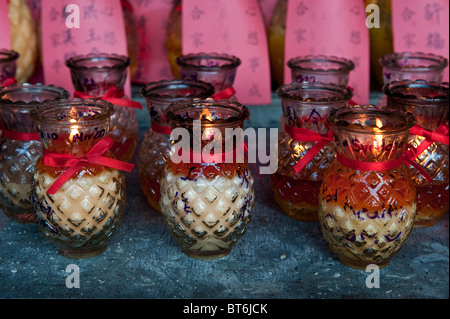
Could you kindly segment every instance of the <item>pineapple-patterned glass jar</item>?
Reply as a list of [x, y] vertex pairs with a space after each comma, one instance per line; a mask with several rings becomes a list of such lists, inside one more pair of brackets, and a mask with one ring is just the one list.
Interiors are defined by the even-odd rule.
[[329, 118], [334, 134], [337, 147], [336, 158], [325, 174], [319, 195], [320, 210], [319, 217], [323, 234], [331, 249], [343, 264], [358, 269], [364, 269], [371, 263], [384, 268], [405, 243], [413, 227], [416, 210], [416, 192], [407, 167], [404, 163], [404, 152], [408, 143], [409, 131], [416, 123], [414, 116], [409, 113], [386, 109], [380, 110], [373, 106], [355, 106], [333, 110]]
[[335, 157], [335, 147], [330, 130], [330, 126], [328, 122], [328, 116], [333, 109], [344, 107], [353, 96], [350, 89], [330, 83], [298, 83], [294, 82], [282, 86], [275, 91], [280, 98], [283, 111], [283, 120], [286, 128], [279, 133], [278, 148], [278, 169], [271, 177], [271, 187], [276, 201], [284, 213], [293, 219], [305, 221], [318, 221], [317, 211], [320, 205], [317, 198], [324, 173]]
[[94, 54], [80, 55], [67, 60], [66, 64], [70, 69], [73, 85], [76, 91], [74, 96], [83, 98], [88, 97], [108, 100], [109, 97], [113, 99], [115, 112], [112, 114], [110, 135], [116, 143], [111, 150], [118, 160], [129, 162], [134, 154], [137, 146], [138, 134], [138, 128], [137, 115], [134, 108], [143, 107], [138, 103], [133, 101], [124, 95], [124, 86], [127, 77], [130, 61], [129, 57], [113, 54], [109, 54], [102, 53]]
[[387, 107], [410, 112], [416, 117], [419, 128], [412, 128], [410, 136], [410, 142], [417, 152], [415, 162], [423, 168], [431, 178], [430, 182], [411, 166], [411, 175], [417, 190], [417, 213], [415, 223], [415, 227], [428, 227], [433, 225], [449, 210], [449, 139], [448, 135], [449, 127], [449, 83], [441, 83], [418, 80], [404, 80], [391, 82], [385, 85], [383, 89], [384, 93], [387, 97]]
[[31, 183], [34, 171], [35, 163], [42, 153], [42, 149], [37, 129], [30, 115], [30, 111], [36, 107], [48, 101], [69, 98], [69, 91], [51, 85], [33, 84], [16, 85], [0, 88], [0, 121], [3, 135], [0, 147], [0, 206], [5, 214], [13, 220], [22, 223], [33, 223], [35, 219], [30, 197], [31, 191]]
[[[392, 81], [409, 80], [424, 80], [430, 82], [442, 82], [444, 71], [448, 65], [448, 61], [445, 57], [431, 53], [413, 52], [395, 52], [384, 55], [379, 61], [382, 67], [382, 73], [384, 84], [385, 85]], [[382, 107], [387, 104], [387, 99], [386, 95], [383, 95], [378, 103], [378, 106]]]
[[16, 83], [16, 79], [15, 79], [17, 67], [17, 59], [19, 58], [19, 54], [12, 50], [0, 49], [0, 88], [3, 86], [8, 86]]
[[141, 90], [141, 94], [145, 98], [151, 122], [151, 128], [147, 131], [139, 148], [138, 161], [138, 169], [141, 187], [149, 203], [157, 212], [161, 211], [159, 203], [160, 197], [160, 181], [164, 172], [165, 164], [170, 155], [170, 134], [171, 128], [164, 115], [165, 109], [171, 104], [177, 102], [198, 99], [204, 99], [209, 97], [214, 94], [214, 87], [210, 84], [202, 81], [186, 80], [164, 80], [157, 82], [152, 82], [145, 85]]
[[175, 60], [180, 69], [180, 73], [181, 79], [186, 79], [203, 81], [212, 84], [215, 89], [215, 95], [212, 97], [218, 100], [225, 99], [230, 99], [236, 102], [235, 92], [233, 85], [238, 68], [241, 63], [241, 60], [235, 56], [223, 53], [202, 53], [192, 53], [180, 56]]
[[[172, 236], [188, 256], [199, 259], [216, 259], [226, 256], [245, 232], [247, 225], [251, 220], [255, 197], [253, 185], [254, 181], [243, 153], [244, 145], [230, 133], [229, 128], [236, 132], [243, 128], [244, 122], [249, 115], [248, 108], [236, 102], [207, 100], [175, 103], [166, 108], [165, 117], [171, 124], [174, 139], [180, 132], [181, 139], [175, 140], [161, 183], [161, 199], [160, 203], [165, 222]], [[180, 150], [179, 145], [181, 145], [181, 159], [177, 158]], [[211, 146], [214, 155], [210, 158]]]
[[115, 142], [108, 136], [110, 120], [113, 109], [112, 104], [102, 100], [86, 99], [71, 99], [48, 103], [31, 113], [37, 124], [43, 149], [43, 156], [37, 160], [32, 185], [32, 193], [31, 197], [36, 219], [45, 238], [54, 243], [61, 255], [71, 258], [88, 258], [99, 254], [106, 249], [107, 242], [122, 222], [126, 203], [125, 176], [122, 171], [131, 164], [117, 161], [109, 149]]
[[307, 56], [301, 56], [290, 59], [287, 64], [291, 71], [291, 78], [293, 82], [303, 82], [305, 81], [313, 83], [317, 82], [334, 83], [343, 86], [347, 86], [349, 81], [350, 73], [355, 67], [354, 63], [350, 60], [343, 58], [333, 56], [317, 55], [311, 55]]

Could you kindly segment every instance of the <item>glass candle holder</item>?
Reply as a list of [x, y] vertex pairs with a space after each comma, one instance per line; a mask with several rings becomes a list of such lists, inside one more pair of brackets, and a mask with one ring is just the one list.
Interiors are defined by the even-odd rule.
[[98, 255], [106, 249], [107, 242], [120, 225], [123, 219], [126, 202], [125, 177], [121, 169], [110, 166], [116, 161], [110, 149], [114, 142], [109, 136], [110, 121], [114, 105], [103, 100], [85, 99], [72, 99], [48, 103], [31, 113], [37, 124], [43, 149], [43, 156], [37, 160], [32, 185], [32, 193], [31, 197], [37, 222], [44, 237], [55, 244], [60, 254], [69, 258], [86, 258]]
[[415, 80], [420, 79], [433, 82], [440, 82], [442, 81], [444, 69], [448, 66], [448, 60], [442, 56], [436, 55], [431, 53], [413, 52], [394, 52], [383, 56], [379, 61], [383, 68], [383, 77], [384, 85], [392, 81], [407, 80]]
[[380, 268], [388, 265], [391, 259], [401, 248], [406, 241], [413, 227], [416, 210], [416, 192], [407, 167], [403, 162], [404, 152], [408, 143], [409, 130], [417, 123], [412, 114], [388, 109], [380, 110], [371, 105], [367, 106], [354, 106], [333, 110], [329, 117], [335, 137], [337, 148], [336, 157], [325, 174], [319, 195], [320, 208], [319, 217], [323, 234], [331, 249], [343, 264], [358, 269], [365, 269], [368, 264], [377, 264]]
[[0, 88], [3, 86], [8, 86], [16, 83], [15, 76], [16, 78], [17, 62], [19, 55], [17, 52], [12, 50], [0, 49]]
[[193, 53], [179, 56], [176, 60], [177, 65], [179, 66], [181, 79], [197, 80], [206, 82], [212, 84], [215, 89], [215, 95], [212, 97], [219, 100], [222, 99], [231, 99], [232, 101], [236, 101], [234, 94], [233, 84], [235, 79], [236, 73], [241, 61], [238, 57], [222, 53], [216, 53]]
[[313, 83], [317, 82], [332, 83], [343, 86], [347, 86], [349, 81], [350, 73], [355, 67], [353, 62], [344, 58], [334, 56], [316, 55], [309, 55], [307, 56], [300, 56], [288, 60], [287, 64], [291, 71], [291, 78], [293, 82], [303, 82], [305, 81]]
[[280, 98], [283, 111], [283, 122], [287, 128], [279, 132], [278, 149], [278, 169], [271, 177], [271, 186], [275, 200], [285, 214], [294, 219], [304, 221], [319, 221], [317, 212], [319, 207], [318, 195], [324, 174], [335, 157], [335, 147], [330, 130], [330, 125], [327, 120], [332, 109], [344, 107], [353, 95], [350, 89], [330, 83], [298, 83], [294, 82], [282, 86], [275, 91]]
[[[180, 133], [181, 139], [175, 140], [161, 183], [161, 198], [160, 203], [165, 222], [172, 236], [188, 256], [199, 259], [215, 259], [225, 257], [245, 232], [247, 224], [251, 221], [254, 204], [254, 181], [243, 153], [244, 145], [226, 129], [243, 130], [244, 121], [249, 115], [248, 108], [236, 102], [208, 100], [175, 103], [166, 108], [165, 115], [172, 128], [172, 134]], [[182, 159], [175, 158], [181, 146]], [[213, 159], [209, 158], [213, 149]]]
[[[436, 55], [431, 53], [413, 52], [394, 52], [383, 56], [379, 61], [382, 67], [382, 72], [384, 84], [385, 85], [390, 82], [404, 80], [423, 80], [431, 82], [441, 82], [443, 78], [444, 69], [448, 66], [448, 60], [442, 56]], [[387, 104], [387, 99], [386, 95], [383, 95], [378, 103], [378, 106], [382, 107]]]
[[[430, 182], [411, 167], [411, 175], [417, 191], [417, 213], [415, 221], [415, 227], [428, 227], [434, 225], [449, 209], [449, 153], [448, 138], [449, 116], [449, 83], [430, 82], [419, 80], [405, 80], [390, 82], [384, 86], [383, 91], [387, 98], [387, 107], [410, 112], [416, 117], [418, 125], [427, 131], [411, 130], [409, 142], [417, 151], [415, 161], [431, 178]], [[437, 139], [433, 135], [440, 135], [445, 141]]]
[[141, 89], [141, 95], [145, 98], [151, 122], [151, 128], [147, 131], [139, 148], [138, 161], [138, 168], [141, 187], [149, 203], [157, 212], [162, 212], [159, 204], [160, 198], [160, 181], [163, 175], [165, 164], [169, 158], [171, 145], [170, 140], [170, 135], [171, 127], [164, 115], [165, 109], [172, 103], [197, 99], [204, 99], [209, 97], [214, 94], [214, 87], [210, 84], [202, 81], [184, 80], [164, 80], [162, 81], [149, 83]]
[[116, 101], [121, 100], [124, 103], [114, 102], [114, 113], [112, 114], [110, 135], [116, 143], [111, 150], [118, 160], [129, 162], [134, 154], [137, 146], [138, 134], [138, 126], [137, 117], [134, 106], [130, 106], [127, 104], [134, 104], [123, 92], [128, 72], [130, 61], [129, 57], [112, 54], [101, 54], [93, 54], [81, 55], [71, 58], [66, 61], [66, 65], [69, 67], [73, 84], [76, 91], [74, 97], [84, 97], [100, 99], [115, 98]]
[[14, 85], [0, 88], [0, 121], [3, 135], [0, 147], [0, 206], [5, 214], [11, 219], [20, 223], [33, 223], [35, 219], [30, 197], [32, 180], [36, 161], [42, 155], [42, 149], [36, 127], [29, 112], [39, 105], [53, 100], [69, 98], [69, 93], [65, 89], [49, 85], [33, 84]]

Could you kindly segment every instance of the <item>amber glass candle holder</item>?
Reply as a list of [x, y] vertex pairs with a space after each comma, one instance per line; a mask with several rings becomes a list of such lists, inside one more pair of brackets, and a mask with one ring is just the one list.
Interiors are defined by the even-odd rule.
[[416, 213], [416, 192], [408, 168], [403, 162], [403, 155], [408, 143], [409, 131], [417, 122], [412, 114], [385, 109], [380, 111], [374, 106], [356, 106], [333, 110], [329, 118], [335, 137], [337, 148], [336, 157], [325, 174], [319, 195], [320, 208], [319, 217], [323, 234], [331, 249], [343, 264], [358, 269], [365, 269], [370, 263], [381, 267], [386, 266], [407, 240], [412, 230]]
[[308, 55], [306, 56], [300, 56], [290, 59], [287, 64], [291, 71], [291, 78], [293, 82], [304, 82], [304, 81], [313, 83], [317, 82], [332, 83], [342, 86], [347, 86], [349, 81], [350, 73], [355, 67], [354, 63], [350, 60], [341, 57], [320, 55]]
[[[108, 241], [122, 222], [126, 203], [125, 176], [121, 170], [90, 162], [82, 163], [55, 192], [49, 192], [62, 177], [80, 163], [76, 162], [68, 166], [60, 167], [48, 164], [44, 160], [48, 154], [56, 154], [55, 161], [64, 156], [74, 159], [82, 157], [86, 158], [96, 146], [108, 137], [113, 105], [105, 101], [90, 99], [70, 99], [46, 104], [31, 114], [37, 124], [43, 149], [43, 156], [38, 159], [32, 183], [32, 202], [35, 212], [36, 220], [44, 237], [55, 244], [60, 254], [70, 258], [86, 258], [95, 256], [101, 253], [106, 249]], [[109, 149], [101, 156], [114, 160], [114, 156]]]
[[157, 82], [152, 82], [145, 85], [141, 90], [141, 94], [145, 99], [151, 122], [151, 128], [147, 131], [139, 148], [138, 161], [138, 166], [141, 188], [149, 203], [159, 214], [161, 210], [159, 203], [160, 197], [160, 181], [163, 175], [165, 164], [169, 158], [171, 145], [170, 140], [170, 135], [171, 127], [164, 115], [165, 109], [172, 103], [197, 99], [204, 99], [209, 97], [214, 94], [214, 87], [210, 84], [202, 81], [186, 80], [165, 80]]
[[0, 88], [0, 122], [3, 136], [0, 147], [0, 206], [5, 214], [13, 220], [22, 223], [33, 223], [35, 219], [30, 197], [31, 191], [31, 183], [34, 171], [35, 163], [42, 153], [42, 149], [37, 129], [30, 115], [30, 111], [42, 104], [53, 100], [69, 98], [69, 92], [64, 89], [50, 85], [34, 84], [15, 85]]
[[[305, 134], [317, 134], [326, 139], [330, 132], [330, 125], [327, 120], [332, 109], [344, 107], [354, 94], [348, 88], [329, 83], [299, 83], [293, 82], [277, 89], [276, 93], [280, 97], [283, 110], [283, 121], [288, 129], [279, 132], [278, 149], [278, 169], [271, 177], [271, 186], [275, 200], [286, 215], [294, 219], [304, 221], [319, 221], [317, 212], [319, 207], [318, 196], [324, 174], [335, 157], [335, 146], [332, 140], [326, 143], [310, 161], [305, 157], [321, 139], [311, 140], [306, 139], [300, 140], [295, 137], [295, 132], [299, 130], [309, 130]], [[303, 168], [298, 172], [296, 168], [300, 161], [306, 161]]]
[[228, 90], [235, 90], [232, 88], [238, 68], [241, 64], [241, 60], [235, 56], [223, 53], [202, 53], [192, 53], [179, 56], [176, 60], [177, 65], [179, 66], [181, 79], [197, 80], [206, 82], [212, 84], [219, 99], [229, 99], [236, 101], [233, 91]]
[[[111, 88], [115, 88], [120, 93], [117, 97], [129, 100], [129, 97], [123, 94], [124, 87], [128, 73], [130, 62], [130, 58], [121, 55], [100, 53], [75, 56], [67, 60], [66, 64], [69, 68], [74, 88], [76, 91], [94, 98], [101, 98], [105, 96]], [[114, 103], [114, 113], [112, 114], [110, 135], [116, 143], [111, 150], [117, 159], [123, 161], [127, 162], [131, 160], [136, 150], [138, 137], [138, 126], [137, 115], [134, 108]]]
[[385, 85], [383, 89], [387, 99], [387, 107], [406, 111], [412, 113], [417, 119], [417, 124], [429, 132], [435, 132], [446, 139], [446, 144], [432, 138], [428, 139], [424, 136], [416, 134], [410, 134], [409, 143], [416, 149], [422, 152], [416, 156], [415, 162], [426, 171], [431, 178], [430, 182], [415, 169], [411, 167], [411, 175], [417, 191], [417, 213], [415, 221], [415, 227], [426, 227], [433, 226], [449, 209], [449, 153], [448, 138], [449, 116], [449, 83], [430, 82], [419, 80], [404, 80], [391, 82]]
[[[246, 107], [236, 102], [207, 100], [183, 102], [170, 105], [165, 111], [165, 115], [172, 128], [172, 135], [176, 129], [182, 132], [181, 139], [174, 140], [171, 155], [166, 165], [164, 176], [161, 182], [161, 198], [160, 203], [165, 222], [172, 236], [188, 256], [199, 259], [215, 259], [225, 257], [244, 234], [248, 223], [251, 221], [255, 198], [253, 185], [254, 181], [246, 160], [238, 150], [245, 147], [234, 138], [232, 134], [227, 133], [227, 129], [242, 129], [249, 112]], [[213, 156], [218, 156], [218, 160], [204, 160], [204, 154], [211, 155], [207, 152], [200, 156], [200, 149], [205, 152], [210, 146], [221, 147], [220, 152], [213, 148]], [[174, 155], [178, 153], [176, 145], [184, 144], [183, 155], [187, 154], [187, 158], [174, 161]], [[222, 160], [223, 153], [232, 155]]]

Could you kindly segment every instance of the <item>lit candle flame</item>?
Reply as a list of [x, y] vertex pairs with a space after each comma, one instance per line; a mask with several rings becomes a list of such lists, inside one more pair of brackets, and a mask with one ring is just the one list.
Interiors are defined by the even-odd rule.
[[[381, 149], [383, 144], [383, 137], [384, 136], [375, 134], [374, 144], [375, 154], [373, 154], [378, 156], [382, 151]], [[382, 121], [380, 119], [376, 118], [376, 125], [375, 132], [380, 132], [383, 125]]]
[[201, 119], [206, 119], [212, 122], [212, 116], [208, 108], [204, 108], [201, 113], [199, 117], [201, 121]]
[[[204, 108], [199, 116], [200, 120], [204, 119], [208, 120], [212, 122], [213, 119], [211, 114], [208, 108]], [[211, 128], [205, 128], [203, 133], [203, 137], [204, 137], [206, 141], [210, 141], [214, 136], [214, 130]]]
[[[73, 140], [73, 137], [79, 134], [79, 126], [77, 125], [73, 125], [70, 127], [71, 131], [70, 135], [69, 140]], [[70, 119], [71, 124], [72, 123], [76, 123], [77, 121], [74, 119]]]

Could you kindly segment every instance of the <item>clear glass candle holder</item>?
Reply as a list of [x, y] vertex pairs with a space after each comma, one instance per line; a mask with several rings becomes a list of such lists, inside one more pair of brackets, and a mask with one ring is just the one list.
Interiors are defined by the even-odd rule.
[[[245, 147], [226, 129], [241, 130], [250, 112], [246, 107], [236, 102], [205, 100], [174, 103], [165, 110], [166, 119], [171, 123], [172, 129], [183, 135], [174, 142], [170, 157], [166, 164], [164, 176], [161, 182], [161, 198], [160, 203], [165, 222], [172, 236], [188, 256], [199, 259], [217, 259], [226, 256], [245, 232], [248, 224], [252, 218], [252, 212], [255, 202], [254, 181], [245, 158], [240, 151]], [[179, 149], [175, 146], [182, 144], [182, 160], [175, 159]], [[213, 160], [203, 158], [212, 155]]]
[[[215, 89], [215, 94], [218, 94], [232, 88], [238, 68], [241, 63], [241, 60], [235, 56], [223, 53], [202, 53], [192, 53], [179, 56], [176, 60], [177, 65], [179, 66], [181, 79], [197, 80], [206, 82], [212, 84]], [[227, 93], [227, 99], [236, 100], [235, 96], [232, 93], [229, 98]]]
[[412, 231], [416, 212], [416, 192], [408, 169], [403, 160], [404, 152], [408, 143], [409, 131], [416, 124], [416, 120], [412, 114], [390, 109], [381, 110], [372, 105], [364, 106], [357, 105], [333, 110], [329, 117], [337, 146], [336, 157], [325, 174], [319, 195], [319, 218], [324, 238], [342, 263], [353, 268], [364, 269], [372, 263], [381, 267], [388, 265], [392, 257], [400, 250]]
[[324, 174], [335, 157], [335, 146], [333, 141], [326, 142], [322, 149], [304, 164], [304, 168], [297, 172], [296, 167], [301, 161], [305, 161], [319, 140], [298, 140], [295, 136], [295, 132], [301, 130], [309, 130], [305, 134], [318, 134], [325, 139], [330, 132], [330, 125], [327, 120], [332, 109], [344, 107], [353, 96], [350, 89], [330, 83], [311, 83], [307, 82], [301, 83], [294, 82], [279, 87], [276, 92], [280, 98], [283, 111], [283, 122], [288, 129], [280, 130], [278, 144], [278, 169], [271, 177], [271, 187], [275, 200], [285, 214], [294, 219], [304, 221], [318, 221], [317, 211], [319, 207], [318, 196]]
[[438, 132], [442, 131], [441, 135], [446, 136], [447, 144], [433, 140], [428, 141], [426, 137], [415, 134], [410, 135], [409, 143], [415, 148], [423, 150], [414, 161], [431, 177], [430, 182], [414, 168], [410, 168], [412, 179], [416, 187], [417, 195], [417, 213], [415, 221], [415, 227], [431, 227], [449, 210], [449, 153], [448, 138], [449, 116], [449, 84], [441, 82], [429, 82], [421, 80], [404, 80], [390, 82], [384, 86], [383, 91], [387, 98], [387, 108], [402, 110], [412, 113], [421, 127], [430, 132]]
[[[94, 98], [101, 98], [105, 96], [110, 89], [115, 88], [120, 94], [116, 97], [128, 100], [130, 99], [123, 92], [130, 64], [130, 58], [121, 55], [113, 54], [100, 53], [94, 54], [81, 55], [68, 59], [65, 64], [69, 67], [73, 84], [75, 90]], [[137, 147], [138, 133], [138, 126], [137, 115], [134, 108], [122, 105], [114, 104], [114, 113], [112, 114], [110, 135], [116, 142], [112, 150], [113, 153], [117, 159], [127, 162], [131, 160]]]
[[349, 81], [350, 73], [355, 67], [354, 63], [350, 60], [341, 57], [320, 55], [309, 55], [305, 56], [300, 56], [288, 60], [287, 64], [291, 72], [291, 78], [293, 82], [304, 82], [304, 81], [313, 83], [317, 82], [332, 83], [346, 87]]
[[[109, 135], [111, 115], [114, 109], [112, 104], [102, 100], [86, 99], [71, 99], [48, 103], [30, 114], [37, 124], [44, 154], [37, 160], [32, 185], [31, 197], [36, 219], [43, 236], [55, 245], [61, 255], [70, 258], [89, 258], [101, 253], [107, 248], [107, 243], [122, 223], [126, 202], [126, 191], [125, 176], [122, 170], [104, 165], [100, 160], [114, 160], [114, 154], [106, 148], [96, 159], [96, 163], [88, 160], [87, 154], [91, 154], [94, 147], [98, 153], [98, 147]], [[55, 184], [63, 177], [68, 178], [55, 191], [51, 191]], [[56, 165], [63, 158], [69, 158], [72, 163]], [[53, 162], [44, 160], [53, 153]], [[76, 158], [82, 158], [87, 161], [79, 163]]]
[[30, 197], [31, 193], [31, 185], [36, 161], [42, 154], [42, 149], [36, 125], [30, 116], [30, 112], [40, 105], [50, 101], [69, 98], [69, 92], [62, 88], [50, 85], [36, 84], [26, 84], [16, 85], [0, 88], [0, 122], [3, 136], [0, 145], [0, 207], [9, 218], [20, 223], [34, 223], [35, 219]]
[[210, 84], [202, 81], [186, 80], [162, 80], [162, 81], [147, 83], [141, 90], [141, 94], [145, 99], [151, 122], [151, 128], [147, 131], [139, 148], [138, 161], [138, 168], [141, 188], [149, 203], [157, 212], [161, 212], [160, 203], [160, 182], [164, 172], [165, 164], [169, 158], [171, 145], [170, 140], [170, 135], [171, 127], [164, 115], [164, 111], [170, 104], [183, 101], [207, 98], [214, 94], [214, 87]]

